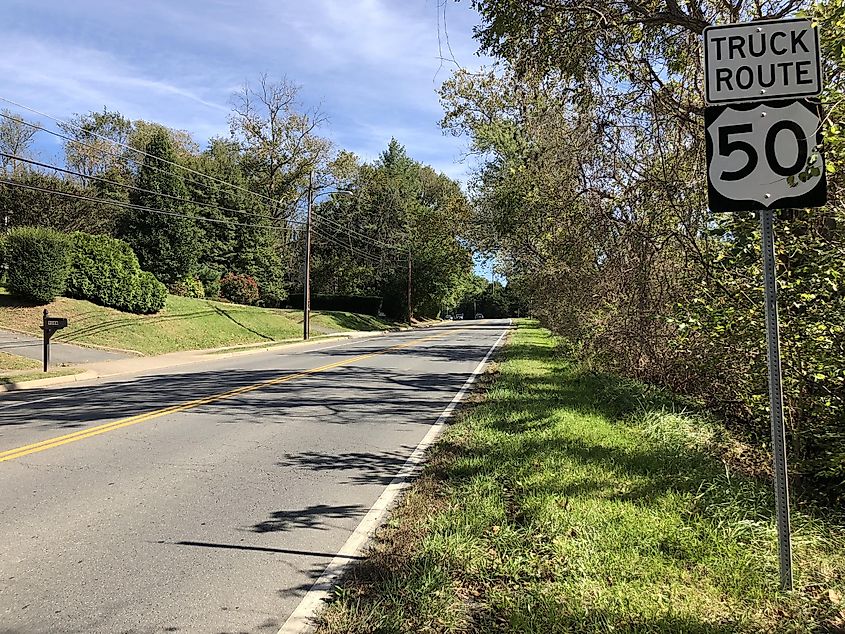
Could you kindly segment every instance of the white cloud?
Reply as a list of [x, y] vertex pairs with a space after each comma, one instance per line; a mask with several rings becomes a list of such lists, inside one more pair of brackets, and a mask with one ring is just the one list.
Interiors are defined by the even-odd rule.
[[[373, 159], [393, 135], [405, 143], [411, 155], [453, 175], [466, 173], [463, 165], [453, 163], [462, 156], [462, 141], [442, 136], [436, 123], [442, 115], [435, 89], [449, 76], [452, 66], [437, 59], [440, 45], [447, 56], [442, 22], [438, 44], [438, 0], [314, 0], [307, 2], [216, 0], [147, 0], [142, 3], [105, 3], [89, 0], [58, 4], [45, 0], [11, 1], [13, 18], [0, 25], [5, 52], [0, 61], [4, 84], [0, 94], [66, 119], [72, 113], [108, 107], [131, 117], [152, 120], [190, 131], [199, 142], [227, 131], [226, 118], [232, 89], [264, 72], [275, 78], [285, 77], [301, 86], [306, 107], [321, 103], [331, 122], [322, 130], [342, 146]], [[460, 63], [479, 66], [471, 36], [473, 14], [464, 3], [447, 3], [451, 47]]]

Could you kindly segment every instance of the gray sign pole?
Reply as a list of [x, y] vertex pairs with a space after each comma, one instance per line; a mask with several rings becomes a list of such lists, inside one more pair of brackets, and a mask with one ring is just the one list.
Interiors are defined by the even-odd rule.
[[776, 507], [779, 548], [780, 574], [781, 590], [790, 592], [793, 588], [791, 534], [786, 455], [786, 448], [781, 377], [781, 362], [779, 346], [779, 331], [777, 297], [776, 266], [774, 247], [773, 210], [761, 210], [762, 246], [768, 352], [770, 406], [770, 414], [772, 434]]

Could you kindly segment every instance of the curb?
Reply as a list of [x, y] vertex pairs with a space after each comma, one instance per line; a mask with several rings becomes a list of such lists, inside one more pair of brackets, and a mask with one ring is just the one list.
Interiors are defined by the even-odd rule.
[[37, 379], [19, 382], [0, 384], [0, 393], [15, 391], [34, 388], [75, 382], [99, 378], [100, 375], [96, 372], [88, 370], [80, 373], [47, 378], [43, 379]]
[[[280, 342], [260, 347], [254, 347], [243, 350], [233, 350], [229, 352], [214, 353], [213, 349], [209, 350], [185, 351], [203, 355], [203, 358], [193, 358], [183, 361], [157, 367], [149, 368], [149, 371], [156, 371], [211, 361], [249, 355], [276, 350], [282, 348], [291, 348], [316, 343], [368, 338], [389, 335], [397, 332], [424, 328], [403, 327], [405, 328], [376, 331], [350, 331], [346, 333], [333, 334], [318, 338], [313, 337], [308, 341], [298, 341]], [[87, 370], [80, 373], [4, 384], [0, 384], [0, 394], [15, 391], [66, 384], [101, 378], [108, 378], [141, 373], [147, 371], [135, 369], [114, 372]]]

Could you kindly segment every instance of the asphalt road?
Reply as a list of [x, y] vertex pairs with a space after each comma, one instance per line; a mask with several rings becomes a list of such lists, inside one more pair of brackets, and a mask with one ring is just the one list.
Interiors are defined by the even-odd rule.
[[[54, 339], [51, 341], [50, 358], [51, 367], [58, 364], [80, 364], [114, 360], [127, 358], [133, 355], [124, 353], [91, 348], [62, 343]], [[35, 360], [43, 360], [43, 339], [5, 330], [0, 330], [0, 352], [18, 355]]]
[[463, 323], [352, 342], [316, 344], [309, 352], [275, 352], [213, 362], [161, 374], [47, 390], [8, 393], [0, 401], [0, 633], [27, 633], [276, 632], [502, 332], [506, 322]]

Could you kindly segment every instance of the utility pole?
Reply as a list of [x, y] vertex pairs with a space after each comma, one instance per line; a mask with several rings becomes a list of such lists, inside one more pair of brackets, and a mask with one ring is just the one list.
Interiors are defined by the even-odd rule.
[[407, 295], [408, 310], [407, 311], [408, 324], [411, 325], [412, 321], [412, 307], [411, 303], [412, 299], [412, 271], [411, 248], [409, 243], [408, 252], [408, 272]]
[[309, 174], [309, 180], [307, 196], [307, 212], [306, 225], [305, 248], [305, 258], [303, 310], [304, 314], [303, 325], [303, 339], [308, 341], [310, 334], [310, 271], [311, 249], [312, 214], [313, 196], [313, 169]]

